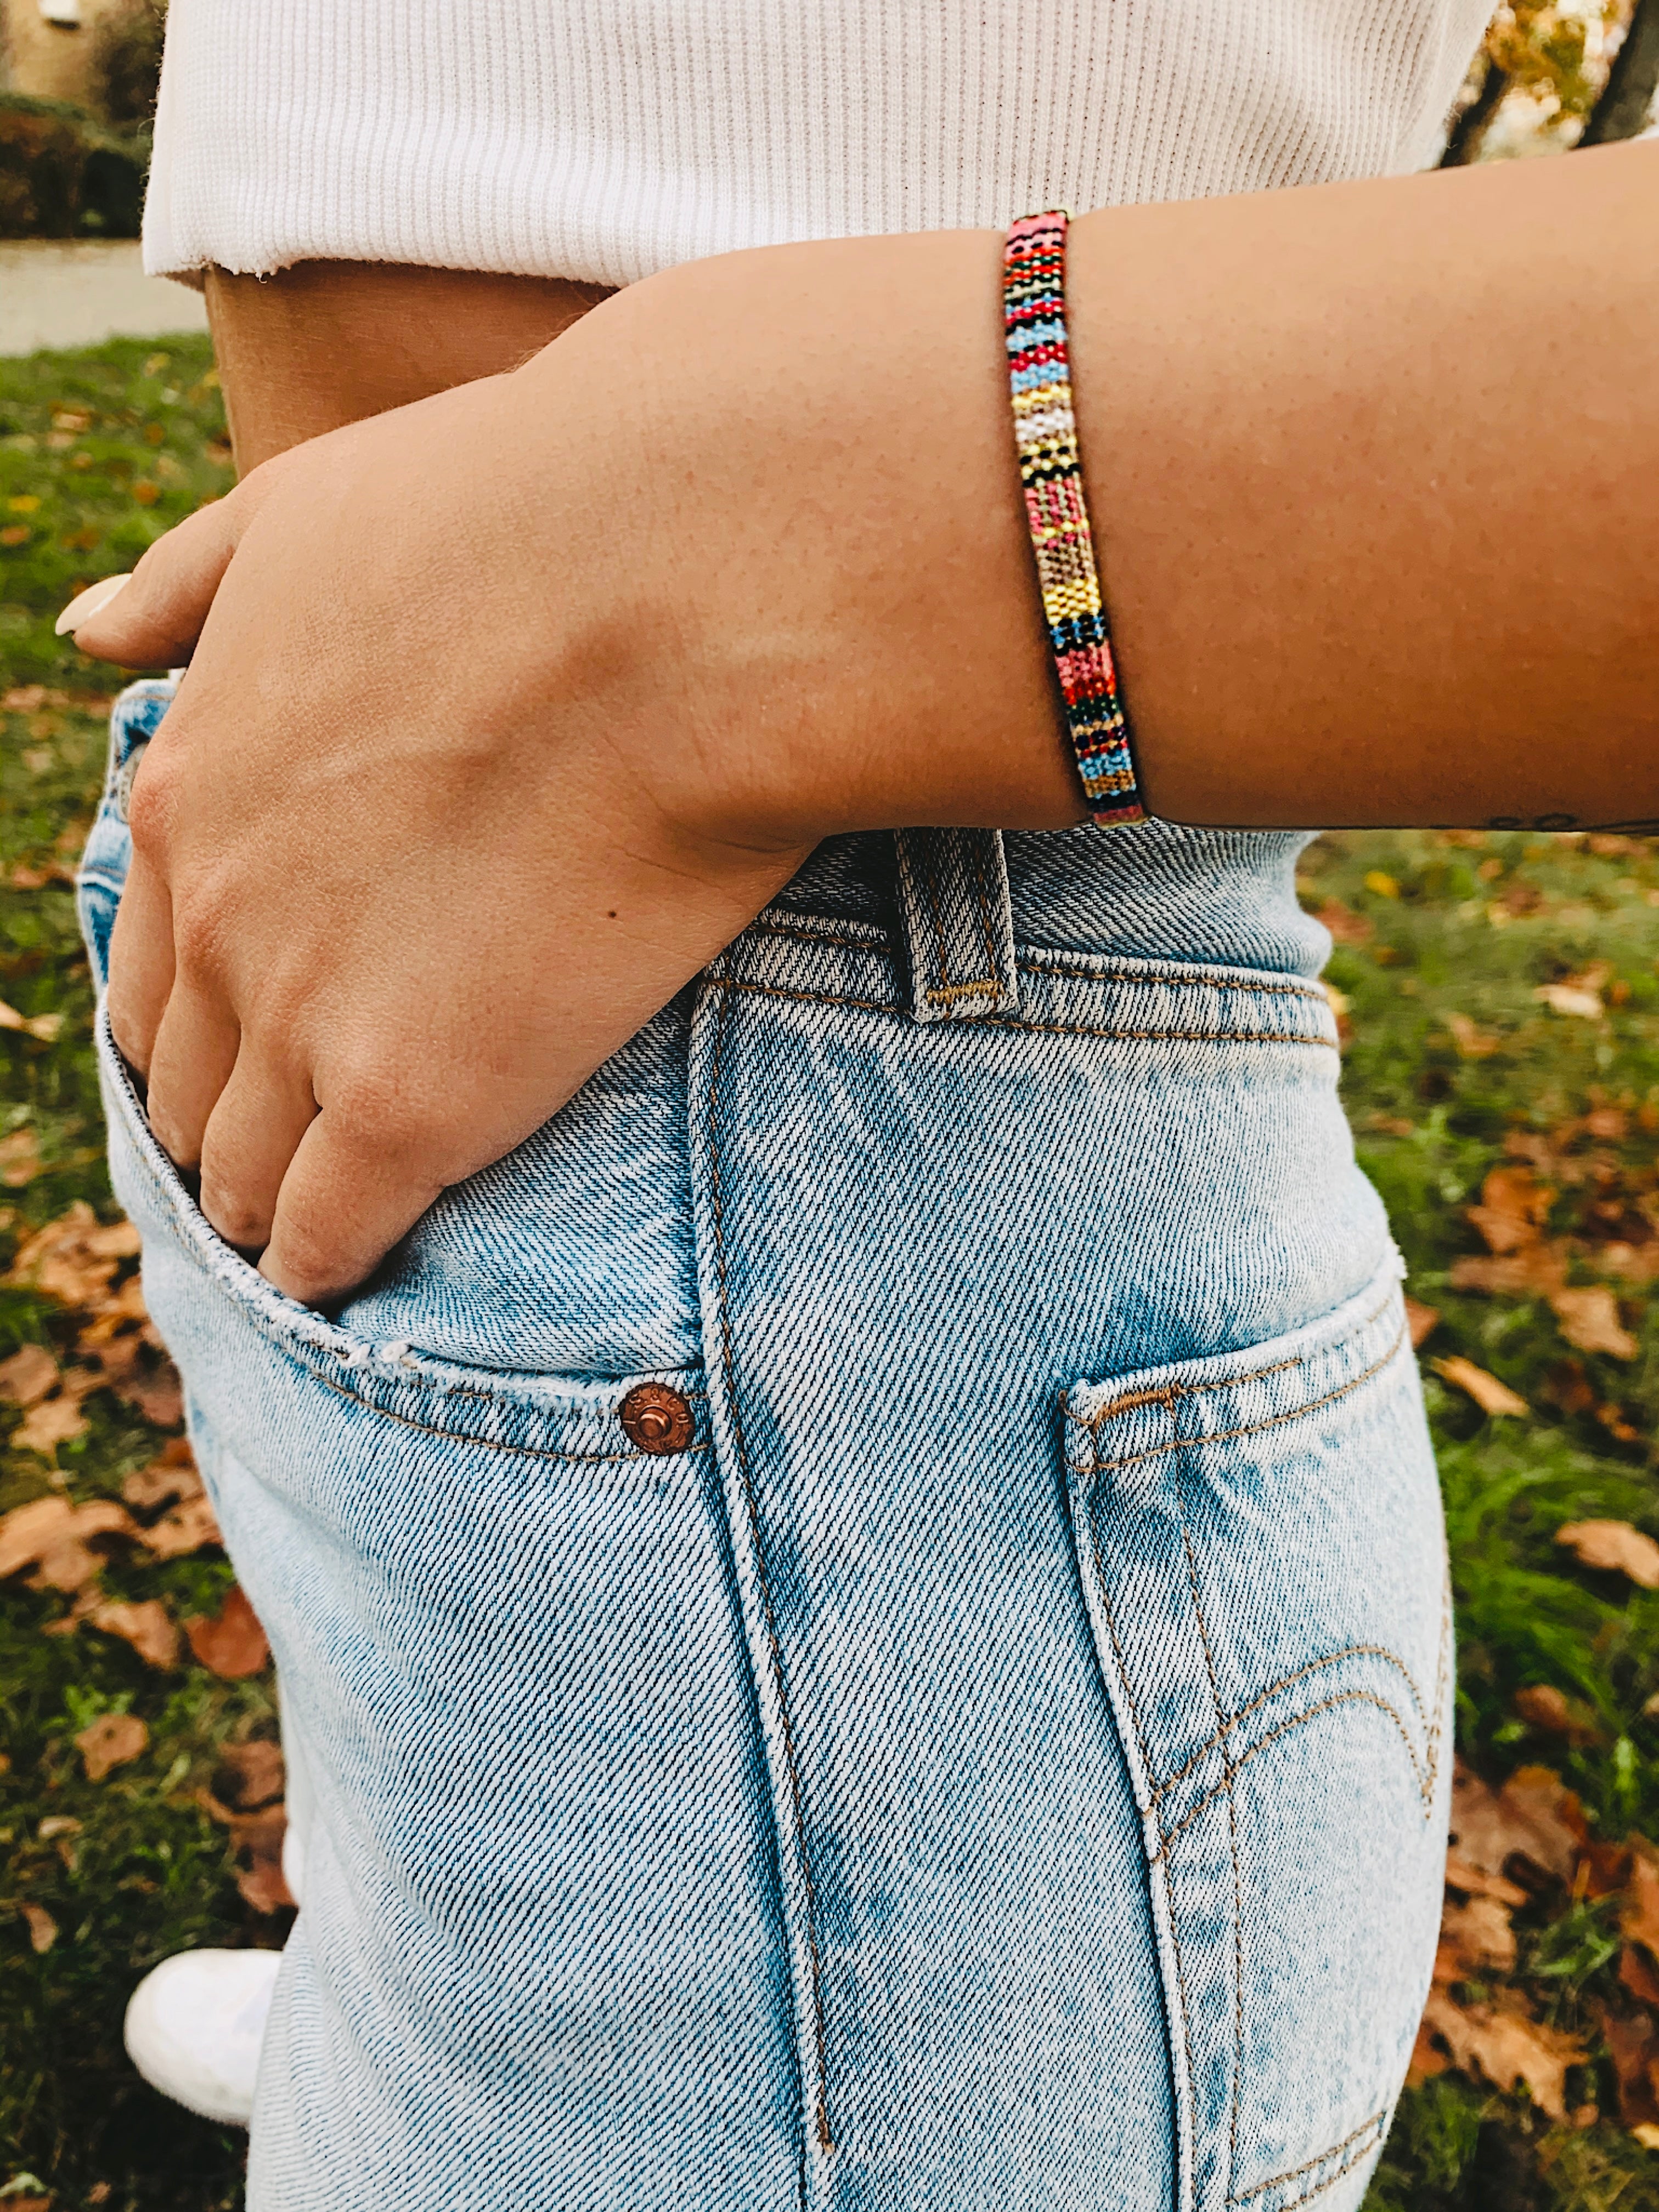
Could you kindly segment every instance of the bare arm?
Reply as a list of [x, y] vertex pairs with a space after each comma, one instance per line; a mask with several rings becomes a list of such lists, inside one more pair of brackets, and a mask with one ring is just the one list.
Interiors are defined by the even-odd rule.
[[[957, 233], [776, 248], [690, 265], [614, 295], [526, 364], [297, 447], [157, 544], [112, 605], [75, 626], [88, 649], [135, 665], [195, 656], [132, 794], [136, 860], [115, 936], [111, 1018], [174, 1159], [201, 1166], [204, 1211], [297, 1297], [332, 1296], [360, 1279], [438, 1192], [511, 1149], [738, 931], [826, 834], [916, 823], [1062, 827], [1083, 811], [1058, 720], [1011, 445], [994, 234]], [[1528, 166], [1091, 216], [1074, 227], [1071, 313], [1079, 418], [1106, 580], [1151, 804], [1174, 819], [1232, 823], [1642, 821], [1659, 816], [1658, 147], [1642, 144]], [[483, 978], [494, 1011], [486, 1062], [475, 1013]]]

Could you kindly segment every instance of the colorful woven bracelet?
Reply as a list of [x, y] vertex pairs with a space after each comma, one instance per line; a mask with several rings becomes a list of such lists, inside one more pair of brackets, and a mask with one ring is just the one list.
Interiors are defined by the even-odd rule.
[[1085, 501], [1070, 381], [1064, 304], [1067, 213], [1054, 210], [1016, 221], [1007, 234], [1004, 260], [1004, 312], [1016, 439], [1031, 542], [1068, 730], [1092, 818], [1103, 825], [1146, 820], [1137, 781], [1128, 720], [1121, 698]]

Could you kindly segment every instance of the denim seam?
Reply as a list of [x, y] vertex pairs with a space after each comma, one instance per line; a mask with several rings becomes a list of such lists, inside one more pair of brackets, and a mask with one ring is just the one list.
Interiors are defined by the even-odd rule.
[[[1145, 1771], [1151, 1784], [1155, 1771], [1139, 1705], [1121, 1643], [1105, 1571], [1097, 1518], [1088, 1500], [1081, 1501], [1094, 1565], [1101, 1608], [1106, 1621], [1118, 1675], [1124, 1690]], [[1189, 2105], [1194, 2094], [1192, 2021], [1179, 1929], [1179, 1913], [1171, 1886], [1169, 1899], [1168, 1923], [1176, 1976], [1176, 1993], [1182, 2020], [1182, 2054], [1187, 2072], [1187, 2088]], [[1164, 1861], [1166, 1881], [1170, 1875], [1162, 1820], [1155, 1799], [1149, 1810], [1159, 1836], [1159, 1848], [1151, 1863]]]
[[[921, 855], [921, 868], [934, 940], [933, 966], [941, 986], [948, 989], [951, 981], [949, 951], [939, 903], [938, 890], [930, 844]], [[930, 990], [926, 994], [930, 1000], [934, 994]]]
[[[993, 1016], [975, 1024], [981, 1030], [1003, 1030], [1113, 1040], [1206, 1043], [1286, 1044], [1316, 1047], [1336, 1053], [1338, 1047], [1328, 1037], [1292, 1033], [1214, 1030], [1138, 1030], [1035, 1022], [1016, 1018]], [[855, 996], [788, 988], [723, 976], [713, 979], [720, 988], [801, 1003], [839, 1006], [903, 1018], [906, 1010], [896, 1002], [872, 1000]]]
[[[1015, 957], [1018, 972], [1090, 982], [1150, 983], [1188, 989], [1210, 989], [1299, 998], [1315, 1004], [1329, 1003], [1321, 985], [1285, 978], [1218, 976], [1196, 967], [1190, 972], [1111, 966], [1109, 956], [1102, 956], [1105, 964], [1097, 969], [1065, 964], [1065, 955], [1057, 949], [1053, 957], [1041, 962]], [[780, 938], [811, 945], [829, 945], [871, 953], [887, 961], [894, 958], [890, 933], [870, 923], [871, 937], [856, 936], [830, 927], [814, 929], [762, 917], [750, 926], [748, 934], [757, 938]]]
[[1276, 2175], [1251, 2191], [1228, 2200], [1231, 2204], [1244, 2206], [1275, 2188], [1300, 2179], [1349, 2148], [1363, 2136], [1377, 2129], [1387, 2116], [1385, 2111], [1379, 2110], [1347, 2136], [1296, 2168]]
[[[1243, 2057], [1243, 1899], [1234, 1781], [1235, 1767], [1223, 1727], [1219, 1746], [1224, 1769], [1234, 1891], [1234, 2004], [1235, 2046], [1230, 2100], [1229, 2160], [1226, 2190], [1230, 2196], [1237, 2174], [1238, 2111]], [[1224, 1722], [1218, 1678], [1198, 1582], [1196, 1563], [1179, 1468], [1173, 1487], [1188, 1569], [1189, 1589], [1217, 1723]]]
[[[278, 1346], [278, 1349], [330, 1391], [359, 1405], [375, 1416], [422, 1433], [495, 1452], [574, 1464], [615, 1464], [694, 1455], [708, 1450], [707, 1443], [689, 1445], [674, 1454], [655, 1454], [641, 1451], [614, 1453], [580, 1453], [522, 1444], [452, 1431], [380, 1406], [301, 1361], [288, 1347]], [[509, 1401], [491, 1398], [486, 1392], [465, 1392], [487, 1402], [501, 1403]]]
[[[1340, 1400], [1371, 1381], [1394, 1360], [1408, 1335], [1404, 1323], [1389, 1349], [1372, 1365], [1320, 1397], [1257, 1422], [1196, 1437], [1178, 1437], [1149, 1447], [1146, 1450], [1113, 1460], [1096, 1459], [1090, 1472], [1098, 1474], [1122, 1469], [1172, 1451], [1202, 1448], [1263, 1432], [1303, 1418]], [[1172, 1391], [1172, 1395], [1195, 1395], [1232, 1386], [1229, 1383], [1205, 1387], [1204, 1391]], [[1304, 1359], [1283, 1364], [1285, 1368], [1309, 1364]], [[1248, 1376], [1233, 1379], [1240, 1382], [1256, 1379]]]
[[[769, 1670], [778, 1713], [783, 1767], [794, 1834], [793, 1843], [804, 1889], [804, 1936], [808, 1961], [811, 2004], [811, 2124], [822, 2152], [833, 2149], [828, 2114], [826, 2037], [822, 1994], [822, 1966], [817, 1936], [817, 1900], [807, 1849], [803, 1799], [776, 1621], [766, 1576], [757, 1508], [738, 1401], [728, 1294], [728, 1281], [717, 1127], [717, 1111], [728, 1000], [721, 992], [709, 1082], [708, 1129], [712, 1223], [715, 1252], [723, 1368]], [[803, 2142], [802, 2198], [809, 2197]]]
[[1058, 957], [1051, 962], [1016, 961], [1020, 972], [1092, 982], [1107, 981], [1163, 984], [1180, 988], [1230, 990], [1249, 994], [1304, 998], [1311, 1003], [1329, 1003], [1321, 986], [1289, 981], [1218, 976], [1201, 972], [1182, 973], [1152, 969], [1094, 969], [1063, 965]]
[[1224, 1739], [1244, 1720], [1285, 1690], [1314, 1673], [1355, 1656], [1373, 1656], [1387, 1661], [1402, 1675], [1425, 1729], [1434, 1725], [1414, 1679], [1403, 1660], [1389, 1648], [1374, 1644], [1355, 1644], [1316, 1659], [1268, 1686], [1249, 1704], [1224, 1720], [1216, 1733], [1196, 1749], [1182, 1767], [1156, 1784], [1156, 1796], [1160, 1802], [1176, 1784], [1185, 1779]]
[[1369, 1704], [1388, 1716], [1393, 1722], [1408, 1753], [1425, 1820], [1431, 1810], [1432, 1789], [1438, 1762], [1419, 1755], [1406, 1720], [1395, 1706], [1373, 1691], [1343, 1691], [1273, 1729], [1248, 1746], [1229, 1768], [1227, 1780], [1208, 1790], [1163, 1837], [1162, 1849], [1164, 1853], [1223, 1794], [1231, 1796], [1233, 1778], [1244, 1765], [1275, 1741], [1323, 1715], [1348, 1704]]

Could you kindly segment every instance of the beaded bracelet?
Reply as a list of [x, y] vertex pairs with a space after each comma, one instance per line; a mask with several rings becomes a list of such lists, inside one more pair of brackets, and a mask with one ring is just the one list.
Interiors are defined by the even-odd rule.
[[1120, 694], [1085, 495], [1071, 387], [1065, 312], [1066, 212], [1054, 210], [1021, 218], [1008, 231], [1004, 256], [1004, 313], [1017, 448], [1040, 590], [1070, 736], [1091, 814], [1098, 824], [1122, 824], [1146, 820], [1133, 757], [1128, 721]]

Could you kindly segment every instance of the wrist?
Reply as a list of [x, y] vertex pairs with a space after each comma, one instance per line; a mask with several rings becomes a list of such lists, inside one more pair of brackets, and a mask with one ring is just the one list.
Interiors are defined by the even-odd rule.
[[649, 567], [627, 586], [640, 622], [672, 628], [684, 680], [661, 775], [671, 803], [718, 833], [782, 848], [846, 831], [927, 825], [1059, 829], [1086, 811], [1060, 709], [1026, 524], [1010, 411], [1000, 300], [1001, 242], [998, 234], [963, 231], [745, 252], [663, 273], [609, 301], [543, 357], [550, 368], [603, 338], [627, 384], [635, 456], [628, 475], [651, 507]]

